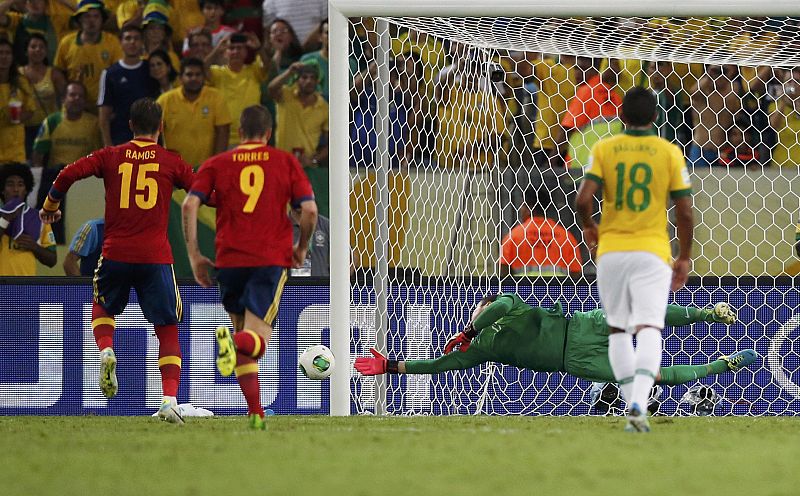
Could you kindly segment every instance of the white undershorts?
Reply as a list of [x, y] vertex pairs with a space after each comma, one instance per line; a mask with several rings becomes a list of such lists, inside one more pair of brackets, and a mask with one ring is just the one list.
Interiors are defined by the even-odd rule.
[[638, 251], [605, 252], [599, 259], [597, 266], [597, 282], [600, 299], [605, 312], [607, 324], [611, 327], [622, 329], [632, 334], [639, 325], [663, 329], [665, 324], [665, 317], [672, 277], [672, 269], [661, 258], [650, 252]]

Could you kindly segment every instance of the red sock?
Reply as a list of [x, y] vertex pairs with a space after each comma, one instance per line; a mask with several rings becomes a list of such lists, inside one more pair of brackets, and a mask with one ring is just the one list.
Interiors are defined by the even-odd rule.
[[177, 396], [178, 386], [180, 381], [181, 363], [181, 354], [178, 337], [178, 330], [176, 324], [170, 325], [155, 325], [155, 331], [159, 341], [159, 366], [162, 382], [162, 391], [164, 396]]
[[92, 308], [92, 327], [94, 335], [99, 351], [109, 347], [113, 348], [113, 336], [115, 328], [115, 324], [114, 317], [108, 314], [98, 303], [94, 302]]
[[257, 360], [263, 356], [266, 348], [266, 344], [264, 339], [253, 331], [245, 329], [236, 333], [233, 337], [237, 352]]
[[264, 411], [260, 402], [260, 389], [258, 377], [258, 363], [252, 358], [242, 353], [237, 352], [237, 364], [235, 371], [239, 384], [248, 405], [248, 414], [257, 414], [262, 417], [264, 416]]

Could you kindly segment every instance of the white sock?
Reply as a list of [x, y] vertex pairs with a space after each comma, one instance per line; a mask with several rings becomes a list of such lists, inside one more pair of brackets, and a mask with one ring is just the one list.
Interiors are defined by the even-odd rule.
[[633, 382], [636, 366], [632, 335], [625, 333], [614, 333], [609, 335], [609, 361], [616, 380], [619, 384], [623, 398], [628, 403], [630, 403], [633, 391]]
[[162, 403], [166, 401], [169, 401], [170, 405], [174, 407], [177, 406], [177, 401], [176, 397], [172, 396], [162, 396]]
[[651, 327], [646, 327], [637, 332], [637, 343], [635, 355], [635, 378], [633, 384], [632, 403], [637, 403], [642, 409], [646, 409], [650, 392], [653, 385], [660, 366], [662, 354], [662, 337], [661, 330]]

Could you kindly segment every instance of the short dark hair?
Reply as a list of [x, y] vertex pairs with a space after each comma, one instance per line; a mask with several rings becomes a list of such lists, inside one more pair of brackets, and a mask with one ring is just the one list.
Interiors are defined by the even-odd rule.
[[624, 122], [630, 126], [646, 126], [652, 123], [656, 118], [657, 100], [655, 94], [650, 90], [640, 86], [636, 86], [627, 91], [623, 99], [622, 107], [621, 111]]
[[212, 4], [217, 5], [224, 8], [224, 0], [199, 0], [199, 4], [201, 9], [207, 4]]
[[66, 90], [69, 86], [74, 85], [81, 87], [83, 91], [84, 97], [87, 97], [88, 94], [86, 86], [84, 83], [78, 80], [70, 80], [68, 81], [67, 81], [64, 87], [66, 93]]
[[200, 36], [206, 38], [208, 41], [213, 43], [213, 36], [210, 31], [204, 28], [200, 28], [190, 32], [187, 38], [188, 40], [188, 44], [191, 46], [193, 38]]
[[121, 40], [126, 32], [134, 31], [140, 33], [138, 34], [143, 35], [143, 31], [142, 28], [137, 25], [132, 23], [128, 23], [123, 26], [120, 30], [119, 35], [119, 39]]
[[181, 60], [180, 74], [183, 74], [187, 68], [192, 67], [200, 67], [204, 72], [205, 70], [204, 62], [197, 58], [193, 57], [188, 57]]
[[273, 127], [273, 119], [269, 110], [265, 107], [261, 105], [253, 105], [244, 109], [240, 116], [240, 128], [242, 132], [243, 138], [248, 139], [258, 138], [262, 136]]
[[[0, 165], [0, 194], [1, 196], [7, 179], [12, 176], [20, 176], [25, 184], [26, 190], [29, 194], [33, 190], [34, 180], [30, 167], [26, 164], [17, 162], [11, 162]], [[7, 199], [3, 198], [3, 202]]]
[[155, 133], [160, 129], [162, 118], [162, 108], [153, 98], [145, 97], [137, 100], [131, 105], [130, 112], [131, 129], [135, 135], [151, 135]]
[[237, 33], [232, 34], [229, 39], [230, 44], [231, 43], [237, 43], [246, 44], [248, 40], [247, 35], [241, 32], [237, 32]]

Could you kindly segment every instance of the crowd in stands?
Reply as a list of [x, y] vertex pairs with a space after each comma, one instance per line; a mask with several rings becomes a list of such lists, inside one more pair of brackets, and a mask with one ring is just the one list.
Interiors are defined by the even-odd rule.
[[[101, 146], [123, 143], [131, 138], [127, 115], [131, 103], [144, 95], [157, 98], [164, 111], [163, 144], [197, 167], [208, 157], [238, 144], [237, 120], [244, 107], [261, 102], [275, 114], [274, 146], [293, 153], [308, 170], [328, 166], [329, 49], [326, 0], [83, 0], [1, 0], [0, 5], [0, 163], [27, 163], [35, 180], [27, 202], [36, 209], [61, 167]], [[618, 114], [623, 92], [637, 84], [651, 88], [658, 95], [659, 111], [655, 132], [683, 147], [691, 167], [752, 167], [797, 165], [800, 161], [800, 70], [590, 58], [529, 52], [489, 51], [443, 40], [422, 32], [393, 26], [388, 68], [377, 67], [375, 50], [379, 43], [373, 18], [353, 22], [350, 49], [351, 165], [370, 169], [378, 163], [378, 95], [389, 90], [388, 138], [390, 166], [468, 167], [477, 171], [492, 163], [550, 171], [585, 167], [592, 142], [623, 129]], [[766, 30], [753, 33], [739, 25], [740, 36], [767, 47], [780, 43], [780, 37]], [[70, 238], [57, 224], [53, 234], [61, 245]], [[386, 70], [389, 85], [379, 85], [379, 72]], [[524, 201], [519, 192], [514, 210]], [[725, 21], [735, 28], [738, 19]]]

